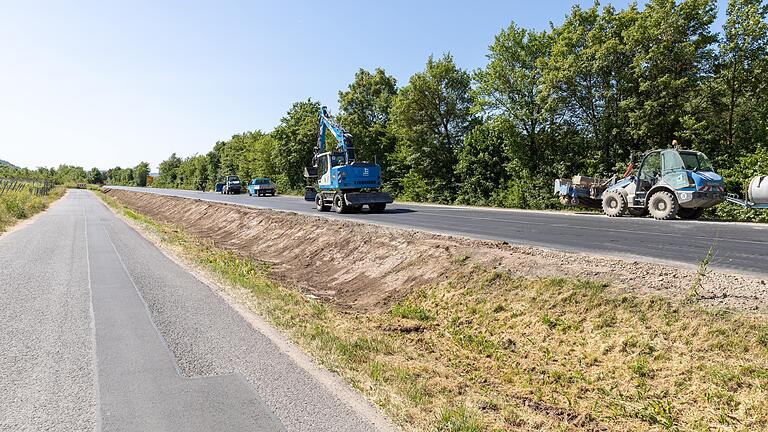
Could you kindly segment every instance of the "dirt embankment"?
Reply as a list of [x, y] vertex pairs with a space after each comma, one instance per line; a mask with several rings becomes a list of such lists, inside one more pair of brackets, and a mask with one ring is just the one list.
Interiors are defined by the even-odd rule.
[[[283, 212], [189, 199], [120, 190], [108, 190], [108, 194], [130, 208], [161, 222], [177, 224], [196, 236], [212, 240], [216, 245], [271, 264], [273, 274], [309, 295], [325, 299], [352, 310], [379, 310], [387, 307], [415, 288], [443, 280], [456, 269], [477, 263], [524, 277], [573, 277], [606, 281], [615, 288], [638, 293], [652, 293], [681, 298], [690, 295], [697, 276], [695, 270], [635, 261], [463, 238]], [[710, 271], [701, 281], [699, 300], [703, 305], [768, 313], [768, 286], [763, 279]]]

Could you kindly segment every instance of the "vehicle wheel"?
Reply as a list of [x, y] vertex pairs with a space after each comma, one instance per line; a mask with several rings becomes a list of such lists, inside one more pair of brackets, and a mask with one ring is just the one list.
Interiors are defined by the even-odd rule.
[[675, 218], [679, 210], [679, 204], [674, 194], [666, 191], [661, 191], [652, 195], [649, 201], [648, 208], [651, 215], [658, 220], [667, 220]]
[[328, 211], [330, 209], [323, 201], [322, 194], [318, 193], [315, 198], [316, 209], [319, 211], [324, 212]]
[[337, 193], [334, 197], [334, 210], [339, 214], [347, 213], [349, 211], [349, 207], [346, 203], [341, 193]]
[[682, 219], [689, 220], [695, 220], [699, 218], [703, 214], [704, 208], [683, 208], [681, 207], [678, 212], [678, 216]]
[[618, 190], [610, 190], [603, 193], [602, 207], [605, 214], [610, 217], [620, 217], [627, 211], [627, 202], [623, 195]]
[[643, 207], [644, 208], [640, 208], [634, 207], [636, 208], [629, 207], [627, 211], [631, 216], [636, 217], [644, 217], [648, 215], [648, 211], [647, 208]]
[[375, 213], [380, 213], [384, 211], [386, 207], [386, 203], [372, 203], [374, 204], [369, 204], [369, 211]]

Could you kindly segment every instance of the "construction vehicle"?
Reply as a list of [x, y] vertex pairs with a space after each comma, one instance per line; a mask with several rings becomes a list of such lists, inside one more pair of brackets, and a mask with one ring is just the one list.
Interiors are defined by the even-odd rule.
[[[305, 168], [305, 176], [315, 184], [305, 189], [305, 200], [314, 201], [317, 211], [334, 211], [338, 213], [358, 212], [366, 205], [370, 212], [383, 212], [388, 204], [394, 201], [388, 193], [381, 191], [381, 167], [375, 163], [356, 161], [352, 135], [340, 126], [324, 105], [319, 112], [319, 127], [317, 143], [311, 165]], [[326, 151], [326, 134], [329, 129], [337, 141], [336, 148]]]
[[[733, 202], [739, 201], [737, 197], [725, 194], [722, 177], [717, 174], [706, 156], [702, 153], [690, 150], [659, 149], [647, 152], [643, 155], [639, 167], [635, 173], [631, 174], [634, 167], [633, 161], [620, 180], [615, 176], [608, 179], [599, 179], [577, 176], [572, 179], [559, 179], [555, 181], [555, 191], [564, 205], [573, 206], [581, 205], [586, 207], [601, 208], [607, 216], [616, 217], [628, 214], [635, 216], [644, 216], [650, 213], [655, 219], [666, 220], [678, 217], [682, 219], [696, 219], [701, 216], [704, 209], [714, 206], [726, 200]], [[740, 201], [742, 206], [756, 206], [768, 203], [768, 179], [765, 186], [756, 187], [754, 196], [755, 202]]]

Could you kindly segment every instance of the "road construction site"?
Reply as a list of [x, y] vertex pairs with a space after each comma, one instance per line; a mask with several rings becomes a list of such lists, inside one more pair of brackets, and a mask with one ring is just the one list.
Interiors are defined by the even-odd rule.
[[[406, 430], [443, 430], [450, 425], [463, 424], [458, 430], [536, 430], [558, 428], [566, 430], [627, 430], [669, 424], [687, 426], [702, 421], [696, 407], [721, 405], [726, 399], [739, 401], [726, 412], [751, 428], [761, 429], [766, 405], [759, 371], [765, 367], [763, 319], [768, 291], [762, 276], [617, 257], [449, 235], [359, 221], [369, 214], [356, 213], [356, 220], [290, 212], [160, 194], [111, 189], [105, 194], [141, 225], [148, 223], [154, 239], [200, 266], [214, 268], [220, 274], [233, 274], [229, 282], [251, 288], [232, 289], [239, 299], [268, 318], [317, 359], [344, 377]], [[743, 382], [738, 389], [712, 379], [712, 372], [722, 370], [739, 371], [726, 381]], [[248, 284], [249, 274], [274, 281], [278, 285]], [[380, 217], [401, 215], [395, 206]], [[715, 421], [717, 411], [707, 411], [706, 421]], [[690, 385], [677, 387], [683, 378]]]

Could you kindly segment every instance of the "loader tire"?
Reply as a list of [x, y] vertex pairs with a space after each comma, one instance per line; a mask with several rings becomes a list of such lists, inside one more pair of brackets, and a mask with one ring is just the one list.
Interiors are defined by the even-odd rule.
[[610, 190], [603, 193], [602, 207], [605, 214], [610, 217], [620, 217], [627, 211], [627, 202], [624, 196], [618, 190]]
[[677, 216], [679, 209], [679, 204], [674, 194], [666, 191], [660, 191], [653, 194], [649, 199], [648, 208], [651, 215], [658, 220], [668, 220], [673, 219]]
[[703, 214], [704, 208], [683, 208], [681, 207], [678, 212], [678, 218], [686, 220], [695, 220], [699, 218]]
[[341, 193], [338, 193], [334, 196], [333, 207], [336, 213], [341, 214], [348, 213], [350, 209]]
[[315, 197], [315, 202], [317, 211], [326, 212], [330, 210], [330, 206], [326, 205], [323, 200], [323, 197], [321, 193], [317, 193]]

